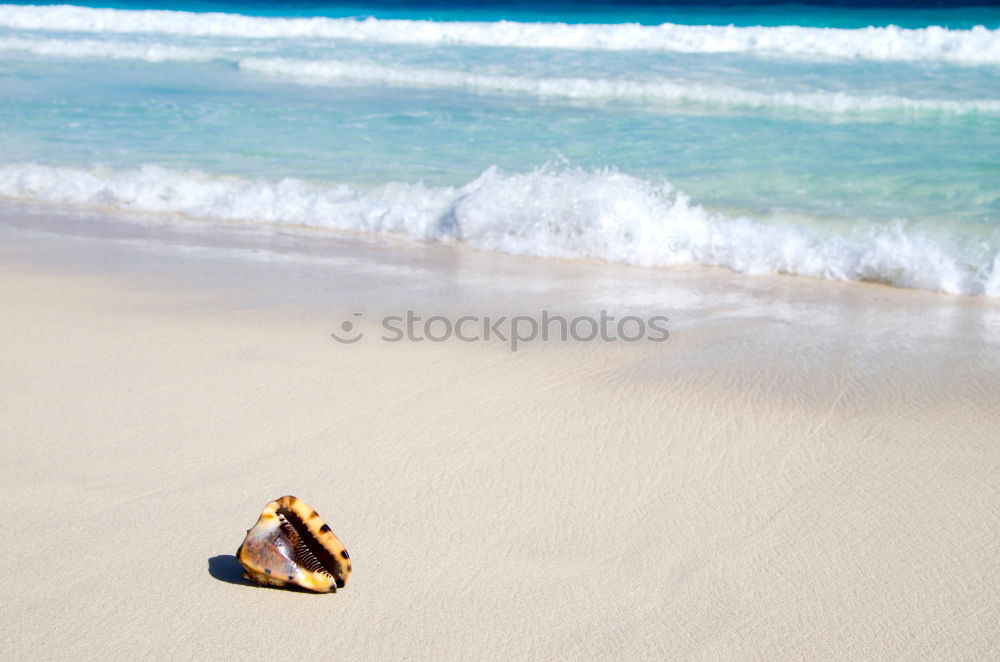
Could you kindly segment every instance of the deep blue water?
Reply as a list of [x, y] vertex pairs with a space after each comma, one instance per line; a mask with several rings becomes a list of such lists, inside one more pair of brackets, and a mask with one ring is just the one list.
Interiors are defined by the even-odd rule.
[[[586, 23], [612, 23], [635, 22], [648, 26], [668, 22], [696, 25], [774, 26], [791, 24], [821, 27], [855, 28], [891, 25], [910, 28], [937, 25], [953, 29], [967, 29], [977, 25], [1000, 28], [1000, 7], [986, 0], [959, 2], [944, 0], [826, 0], [809, 2], [779, 3], [764, 1], [661, 1], [582, 2], [571, 0], [503, 0], [480, 2], [389, 0], [370, 2], [328, 3], [307, 2], [197, 1], [183, 2], [75, 2], [79, 6], [137, 10], [156, 9], [201, 12], [221, 12], [274, 17], [282, 16], [367, 17], [413, 19], [495, 21], [499, 20]], [[14, 2], [19, 5], [55, 5], [64, 3]]]

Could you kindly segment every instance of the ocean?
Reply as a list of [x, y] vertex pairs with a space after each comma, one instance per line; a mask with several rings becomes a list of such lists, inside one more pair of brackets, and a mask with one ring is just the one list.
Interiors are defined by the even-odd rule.
[[4, 4], [0, 10], [0, 217], [16, 205], [125, 219], [143, 217], [218, 234], [234, 228], [390, 237], [412, 242], [457, 242], [485, 251], [564, 259], [585, 258], [657, 268], [694, 264], [722, 266], [744, 274], [780, 273], [990, 297], [1000, 297], [1000, 9], [919, 3], [750, 4], [521, 2], [399, 2], [376, 3], [124, 2], [87, 6]]

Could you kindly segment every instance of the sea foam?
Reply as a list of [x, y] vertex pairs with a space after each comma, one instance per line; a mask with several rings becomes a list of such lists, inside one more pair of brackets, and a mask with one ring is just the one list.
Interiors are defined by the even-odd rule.
[[147, 61], [152, 63], [220, 60], [236, 64], [240, 70], [305, 84], [350, 84], [457, 89], [475, 93], [519, 94], [545, 98], [587, 101], [608, 101], [657, 105], [693, 105], [735, 109], [766, 110], [794, 110], [836, 115], [887, 112], [905, 113], [1000, 114], [1000, 100], [915, 98], [892, 95], [869, 95], [837, 91], [759, 91], [728, 85], [707, 84], [675, 79], [650, 79], [510, 76], [457, 70], [384, 65], [365, 61], [333, 60], [309, 60], [274, 57], [244, 57], [245, 50], [234, 46], [226, 48], [193, 47], [162, 43], [83, 39], [79, 40], [0, 37], [0, 52], [13, 51], [51, 57]]
[[0, 5], [0, 26], [12, 29], [101, 33], [158, 33], [189, 36], [240, 37], [258, 39], [291, 39], [314, 38], [434, 46], [456, 44], [476, 46], [592, 50], [653, 50], [683, 53], [750, 53], [783, 56], [991, 64], [1000, 63], [1000, 31], [978, 26], [968, 30], [952, 30], [937, 26], [909, 30], [893, 26], [850, 29], [791, 26], [765, 27], [708, 26], [678, 25], [526, 23], [509, 21], [487, 22], [446, 22], [425, 20], [326, 18], [273, 18], [220, 13], [194, 13], [177, 11], [96, 9], [70, 6], [32, 6]]
[[141, 43], [86, 39], [38, 39], [18, 37], [0, 37], [0, 51], [18, 51], [44, 56], [67, 58], [87, 58], [121, 60], [139, 60], [156, 63], [161, 62], [210, 60], [224, 55], [224, 51], [204, 48], [196, 48], [160, 43]]
[[493, 167], [462, 187], [431, 187], [418, 183], [390, 183], [367, 189], [345, 184], [323, 184], [294, 179], [271, 181], [215, 176], [151, 166], [126, 171], [63, 168], [34, 164], [0, 165], [0, 195], [15, 199], [84, 206], [89, 208], [154, 212], [211, 220], [289, 226], [298, 225], [368, 233], [398, 235], [427, 241], [460, 241], [478, 249], [541, 257], [590, 258], [653, 267], [687, 264], [716, 265], [747, 273], [789, 273], [836, 280], [872, 281], [919, 289], [1000, 297], [1000, 247], [995, 236], [974, 255], [968, 255], [929, 236], [909, 230], [904, 223], [869, 224], [846, 234], [826, 233], [810, 225], [776, 225], [744, 216], [729, 216], [707, 210], [665, 182], [650, 182], [614, 170], [542, 169], [527, 173], [505, 173]]
[[910, 113], [926, 112], [956, 114], [982, 113], [989, 114], [1000, 112], [1000, 99], [953, 99], [911, 98], [892, 95], [866, 95], [827, 91], [807, 92], [787, 91], [763, 92], [724, 85], [712, 85], [687, 81], [664, 79], [642, 80], [590, 78], [509, 76], [441, 69], [390, 66], [361, 62], [329, 60], [303, 60], [280, 58], [246, 58], [238, 61], [240, 69], [306, 82], [329, 83], [385, 84], [395, 86], [463, 89], [474, 92], [522, 94], [546, 98], [556, 98], [674, 104], [692, 104], [754, 109], [790, 109], [829, 114], [863, 113], [884, 111]]

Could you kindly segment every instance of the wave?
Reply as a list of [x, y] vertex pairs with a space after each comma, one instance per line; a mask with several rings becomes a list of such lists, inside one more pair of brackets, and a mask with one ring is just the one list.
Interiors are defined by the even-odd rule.
[[633, 80], [554, 77], [542, 78], [481, 74], [442, 69], [415, 68], [333, 60], [314, 61], [277, 58], [245, 58], [238, 63], [241, 69], [313, 83], [378, 83], [396, 86], [450, 88], [482, 92], [512, 93], [578, 100], [599, 100], [678, 104], [700, 104], [745, 109], [788, 109], [837, 114], [889, 111], [910, 112], [930, 112], [960, 114], [1000, 112], [1000, 100], [975, 99], [963, 100], [910, 98], [891, 95], [855, 95], [843, 92], [760, 92], [729, 86], [708, 85], [678, 80]]
[[772, 225], [747, 217], [731, 217], [706, 210], [667, 183], [650, 182], [613, 170], [540, 169], [530, 173], [506, 174], [493, 167], [463, 187], [436, 187], [399, 182], [363, 189], [345, 184], [325, 185], [293, 179], [271, 181], [224, 177], [148, 166], [129, 171], [71, 169], [34, 164], [0, 165], [0, 197], [110, 209], [163, 213], [219, 221], [308, 226], [358, 232], [401, 235], [422, 240], [463, 242], [478, 249], [541, 257], [590, 258], [653, 267], [687, 264], [716, 265], [747, 273], [787, 273], [837, 280], [871, 281], [918, 289], [1000, 297], [1000, 247], [995, 244], [969, 258], [929, 236], [909, 230], [903, 223], [868, 225], [849, 234], [826, 234], [810, 226]]
[[176, 11], [99, 9], [69, 6], [32, 6], [0, 5], [0, 26], [16, 29], [103, 33], [162, 33], [178, 35], [274, 39], [321, 38], [399, 44], [478, 46], [594, 50], [653, 50], [683, 53], [747, 53], [786, 56], [992, 64], [1000, 63], [1000, 31], [978, 26], [968, 30], [952, 30], [937, 26], [909, 30], [894, 26], [851, 29], [792, 26], [764, 27], [707, 26], [677, 25], [525, 23], [508, 21], [488, 22], [443, 22], [426, 20], [325, 18], [270, 18], [221, 13], [196, 13]]
[[139, 60], [155, 63], [173, 61], [189, 61], [210, 60], [221, 56], [220, 51], [155, 43], [148, 44], [91, 40], [37, 39], [12, 37], [0, 38], [0, 51], [15, 51], [32, 53], [36, 55], [69, 58], [99, 58], [106, 59]]
[[704, 105], [727, 108], [760, 110], [773, 109], [801, 110], [824, 114], [851, 114], [881, 112], [969, 114], [1000, 114], [1000, 100], [912, 98], [889, 95], [860, 95], [843, 92], [801, 92], [785, 91], [763, 92], [722, 85], [713, 85], [670, 79], [638, 80], [571, 77], [536, 77], [483, 74], [456, 70], [379, 65], [374, 63], [331, 60], [305, 60], [281, 58], [239, 57], [240, 49], [195, 48], [156, 43], [138, 43], [118, 41], [39, 39], [0, 37], [0, 51], [26, 52], [41, 56], [145, 61], [150, 63], [221, 60], [232, 61], [243, 70], [310, 84], [381, 84], [394, 86], [460, 89], [477, 93], [521, 94], [547, 98], [684, 105]]

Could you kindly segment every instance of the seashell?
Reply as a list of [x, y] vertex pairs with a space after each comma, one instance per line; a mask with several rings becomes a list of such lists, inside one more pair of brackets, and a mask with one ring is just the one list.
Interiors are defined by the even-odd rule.
[[259, 584], [279, 587], [292, 584], [317, 592], [334, 592], [345, 585], [351, 570], [348, 552], [330, 528], [309, 505], [293, 496], [284, 496], [267, 504], [253, 527], [249, 531], [235, 554], [245, 570], [244, 577]]

